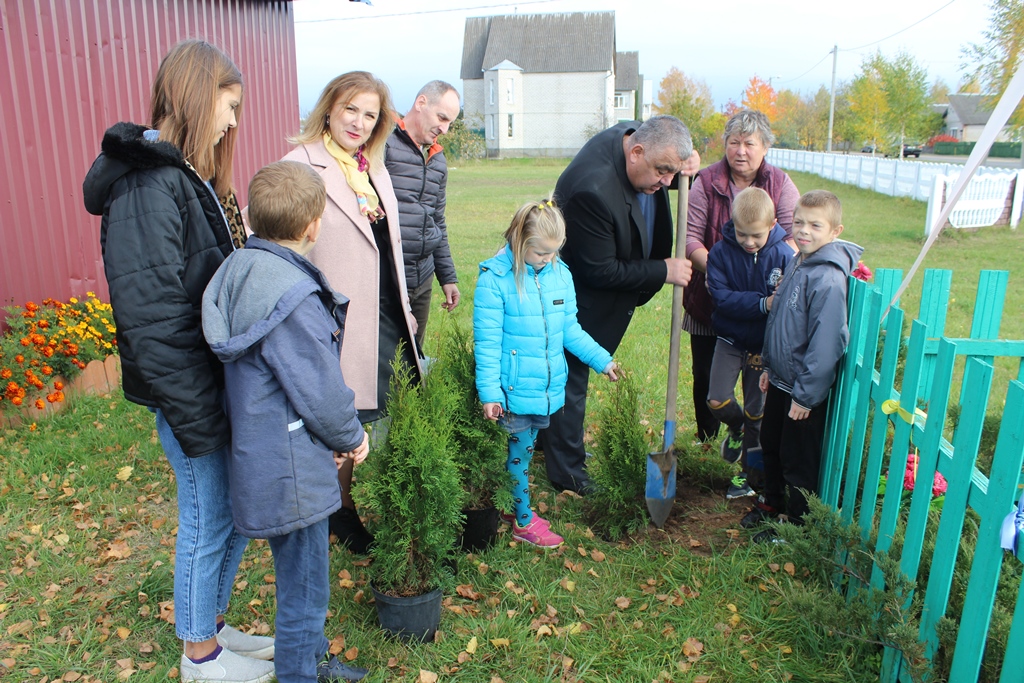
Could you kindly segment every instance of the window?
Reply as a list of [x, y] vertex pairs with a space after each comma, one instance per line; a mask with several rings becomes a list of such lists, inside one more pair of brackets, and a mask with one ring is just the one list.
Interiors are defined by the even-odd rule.
[[494, 79], [488, 81], [489, 89], [489, 104], [493, 105], [495, 102], [494, 83]]
[[495, 139], [495, 115], [491, 114], [487, 119], [487, 135], [489, 139]]
[[513, 114], [508, 114], [508, 124], [507, 137], [512, 138], [514, 133], [513, 122]]
[[625, 108], [627, 107], [627, 102], [626, 104], [627, 97], [626, 93], [622, 91], [616, 91], [614, 97], [614, 107], [618, 109]]
[[507, 78], [507, 103], [512, 104], [514, 103], [514, 78]]

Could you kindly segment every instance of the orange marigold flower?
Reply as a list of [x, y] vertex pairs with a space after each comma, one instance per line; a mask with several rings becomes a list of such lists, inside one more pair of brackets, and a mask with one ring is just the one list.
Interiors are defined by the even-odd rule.
[[54, 349], [48, 346], [42, 350], [42, 354], [46, 357], [48, 358], [52, 357], [54, 353]]
[[73, 354], [78, 354], [79, 350], [79, 348], [77, 344], [73, 343], [69, 343], [68, 346], [68, 350]]
[[40, 365], [40, 361], [37, 359], [32, 359], [30, 362], [30, 366], [34, 367], [38, 367]]
[[31, 346], [31, 342], [29, 338], [25, 337], [25, 338], [20, 339], [20, 344], [25, 347]]
[[43, 365], [41, 369], [42, 373], [47, 376], [52, 374], [53, 370], [50, 366], [46, 365]]
[[29, 430], [32, 431], [36, 431], [37, 429], [37, 425], [36, 423], [32, 423], [29, 427]]
[[23, 401], [21, 397], [15, 397], [11, 398], [11, 403], [14, 405], [19, 406], [23, 404]]
[[42, 320], [38, 322], [38, 324], [39, 328], [44, 329], [50, 328], [49, 327], [49, 322], [45, 320]]
[[23, 318], [30, 319], [35, 317], [35, 312], [26, 310], [22, 314]]
[[15, 361], [20, 364], [24, 363], [24, 356], [20, 354], [19, 354], [15, 356]]
[[54, 384], [54, 389], [57, 391], [61, 391], [64, 387], [64, 383], [60, 381], [55, 381]]
[[38, 310], [39, 306], [34, 303], [30, 301], [25, 304], [25, 308], [30, 311], [34, 311]]
[[3, 368], [0, 372], [0, 378], [5, 379], [10, 379], [13, 375], [12, 371], [8, 368]]
[[47, 343], [46, 339], [43, 335], [39, 334], [32, 334], [31, 339], [32, 343], [36, 345], [42, 345]]
[[45, 408], [45, 402], [41, 399], [37, 399], [34, 404], [37, 409], [41, 410]]
[[55, 392], [56, 402], [62, 402], [64, 401], [65, 397], [64, 393], [62, 391], [59, 391]]

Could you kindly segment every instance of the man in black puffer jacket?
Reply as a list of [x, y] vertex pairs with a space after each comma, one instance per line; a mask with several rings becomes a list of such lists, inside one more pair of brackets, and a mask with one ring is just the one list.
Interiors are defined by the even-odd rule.
[[460, 110], [459, 96], [455, 88], [446, 82], [434, 80], [420, 90], [412, 107], [403, 119], [398, 119], [386, 147], [386, 166], [392, 180], [398, 203], [406, 277], [412, 311], [418, 326], [416, 337], [417, 346], [422, 349], [430, 307], [433, 277], [435, 272], [445, 297], [442, 307], [449, 312], [458, 305], [460, 297], [455, 269], [449, 246], [445, 216], [447, 171], [446, 160], [437, 138], [447, 132]]

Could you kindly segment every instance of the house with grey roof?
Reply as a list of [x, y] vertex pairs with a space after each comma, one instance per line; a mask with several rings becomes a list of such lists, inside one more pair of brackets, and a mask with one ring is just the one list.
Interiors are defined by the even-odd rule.
[[[949, 103], [943, 115], [945, 130], [948, 134], [964, 142], [976, 142], [980, 137], [982, 131], [988, 122], [993, 104], [991, 98], [978, 94], [959, 93], [948, 95]], [[1009, 128], [1004, 126], [995, 141], [1012, 141]]]
[[571, 156], [595, 133], [623, 119], [636, 119], [643, 80], [639, 72], [638, 52], [615, 52], [614, 11], [470, 17], [466, 20], [461, 72], [463, 83], [464, 114], [470, 126], [484, 129], [487, 153], [490, 157]]

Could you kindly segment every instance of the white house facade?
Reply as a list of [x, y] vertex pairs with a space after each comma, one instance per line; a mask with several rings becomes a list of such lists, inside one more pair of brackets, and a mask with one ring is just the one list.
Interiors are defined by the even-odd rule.
[[[593, 134], [625, 118], [634, 119], [637, 77], [625, 82], [616, 76], [614, 12], [469, 17], [466, 22], [462, 68], [464, 112], [469, 127], [483, 129], [489, 157], [573, 156]], [[618, 109], [615, 104], [628, 101], [633, 103]], [[633, 82], [632, 91], [624, 88]]]

